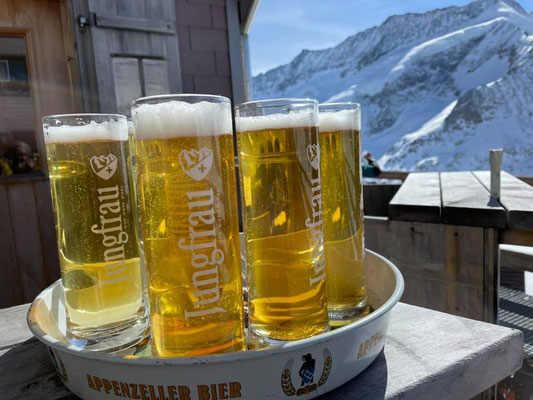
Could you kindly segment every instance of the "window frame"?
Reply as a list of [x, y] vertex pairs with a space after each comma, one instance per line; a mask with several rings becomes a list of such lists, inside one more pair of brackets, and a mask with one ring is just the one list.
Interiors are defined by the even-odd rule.
[[46, 154], [44, 140], [42, 133], [42, 127], [40, 119], [40, 108], [38, 100], [35, 94], [38, 88], [35, 82], [35, 74], [36, 68], [34, 56], [32, 33], [30, 28], [0, 26], [0, 36], [9, 37], [16, 37], [24, 39], [25, 51], [25, 58], [27, 70], [28, 81], [28, 85], [30, 93], [31, 103], [33, 107], [34, 130], [36, 146], [36, 150], [39, 156], [38, 161], [38, 165], [39, 171], [33, 172], [26, 174], [20, 174], [8, 176], [0, 176], [0, 182], [7, 180], [12, 182], [14, 180], [23, 180], [26, 178], [32, 180], [48, 176], [48, 170], [46, 160]]

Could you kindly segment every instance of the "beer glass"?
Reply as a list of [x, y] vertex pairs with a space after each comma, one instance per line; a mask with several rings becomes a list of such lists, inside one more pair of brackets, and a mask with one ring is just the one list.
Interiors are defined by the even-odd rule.
[[125, 116], [104, 114], [80, 114], [48, 116], [43, 118], [43, 126], [46, 148], [62, 278], [65, 295], [68, 336], [89, 350], [116, 350], [138, 343], [147, 336], [148, 324], [143, 298], [143, 287], [137, 237], [133, 212], [127, 163], [128, 157], [128, 131]]
[[324, 226], [324, 242], [327, 277], [327, 294], [330, 323], [333, 327], [344, 325], [363, 316], [368, 312], [366, 291], [363, 270], [364, 249], [363, 236], [364, 231], [360, 137], [361, 127], [360, 105], [352, 103], [319, 104], [320, 156]]
[[244, 103], [235, 108], [239, 158], [241, 201], [245, 242], [249, 304], [249, 332], [252, 348], [283, 341], [297, 340], [327, 331], [329, 327], [326, 303], [325, 270], [323, 252], [323, 229], [319, 154], [317, 101], [308, 99], [283, 99]]
[[137, 99], [132, 106], [132, 117], [135, 128], [137, 191], [148, 282], [148, 292], [151, 314], [153, 350], [159, 356], [189, 356], [245, 350], [246, 343], [244, 330], [236, 184], [231, 109], [231, 102], [226, 97], [197, 95], [166, 95]]

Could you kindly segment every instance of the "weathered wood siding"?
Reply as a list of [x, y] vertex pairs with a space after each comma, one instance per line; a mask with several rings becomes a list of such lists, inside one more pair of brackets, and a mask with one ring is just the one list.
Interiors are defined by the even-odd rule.
[[[0, 31], [11, 33], [25, 38], [26, 58], [31, 86], [31, 98], [12, 98], [8, 105], [5, 97], [0, 100], [4, 121], [9, 121], [10, 129], [27, 132], [33, 136], [39, 155], [39, 169], [46, 173], [45, 149], [40, 120], [44, 115], [79, 112], [81, 104], [77, 83], [77, 69], [73, 22], [70, 6], [72, 2], [65, 0], [5, 0], [0, 3]], [[20, 175], [0, 179], [0, 267], [2, 275], [0, 282], [0, 308], [30, 302], [40, 292], [60, 276], [50, 192], [48, 179], [39, 173], [28, 176]], [[27, 107], [26, 119], [22, 119], [15, 111], [15, 107]], [[31, 141], [24, 136], [16, 137], [20, 140]]]
[[[81, 78], [80, 83], [84, 99], [85, 112], [118, 112], [117, 97], [121, 97], [117, 92], [113, 62], [123, 58], [138, 59], [140, 69], [144, 60], [152, 59], [162, 61], [164, 68], [158, 75], [166, 75], [169, 93], [178, 93], [182, 91], [175, 7], [174, 0], [72, 0], [74, 15], [82, 15], [88, 20], [87, 25], [82, 29], [75, 27]], [[135, 86], [133, 80], [143, 88], [144, 84], [140, 73], [139, 77], [131, 77], [131, 87]], [[147, 95], [146, 90], [140, 95]], [[121, 113], [127, 113], [125, 108]], [[125, 78], [121, 75], [119, 79]]]
[[399, 189], [401, 185], [399, 184], [383, 185], [379, 184], [377, 185], [364, 185], [363, 190], [364, 212], [365, 215], [378, 216], [388, 216], [388, 205], [391, 200]]
[[405, 278], [405, 290], [401, 301], [411, 304], [479, 320], [485, 320], [485, 302], [490, 300], [484, 290], [484, 228], [399, 221], [392, 221], [385, 218], [365, 217], [365, 243], [366, 247], [377, 252], [390, 260], [399, 268]]
[[4, 180], [0, 185], [0, 264], [3, 276], [0, 287], [0, 308], [7, 307], [32, 301], [38, 293], [60, 277], [56, 237], [53, 218], [50, 190], [48, 180], [43, 177], [34, 177], [33, 179], [15, 180]]

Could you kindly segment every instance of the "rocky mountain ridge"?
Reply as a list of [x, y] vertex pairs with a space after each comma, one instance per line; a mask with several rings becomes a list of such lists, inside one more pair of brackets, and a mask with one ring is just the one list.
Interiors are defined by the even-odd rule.
[[253, 78], [253, 94], [255, 99], [282, 97], [312, 97], [322, 101], [359, 101], [363, 108], [363, 147], [379, 156], [381, 165], [387, 169], [416, 170], [488, 169], [488, 149], [501, 147], [505, 150], [504, 169], [515, 174], [533, 175], [533, 64], [533, 18], [514, 0], [479, 0], [462, 7], [450, 7], [419, 14], [407, 14], [390, 17], [382, 24], [351, 36], [333, 48], [316, 51], [303, 51], [292, 61]]

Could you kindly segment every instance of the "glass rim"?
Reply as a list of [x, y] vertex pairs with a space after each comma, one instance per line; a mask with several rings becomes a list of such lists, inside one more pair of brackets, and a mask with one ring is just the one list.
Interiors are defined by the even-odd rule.
[[231, 104], [231, 100], [227, 97], [219, 95], [207, 94], [189, 93], [185, 93], [179, 94], [166, 94], [147, 96], [141, 97], [130, 102], [130, 107], [132, 108], [138, 105], [147, 103], [152, 101], [161, 99], [162, 100], [172, 100], [187, 99], [187, 98], [191, 99], [198, 98], [196, 99], [206, 98], [204, 99], [218, 100], [219, 103], [228, 102]]
[[360, 103], [352, 102], [334, 102], [330, 103], [326, 102], [327, 103], [319, 103], [319, 112], [321, 107], [325, 108], [330, 107], [334, 108], [337, 107], [345, 107], [352, 106], [353, 111], [354, 110], [361, 109], [361, 105]]
[[278, 98], [274, 99], [256, 100], [242, 103], [239, 104], [234, 107], [237, 110], [251, 106], [259, 106], [263, 108], [274, 107], [280, 107], [290, 105], [310, 105], [319, 104], [316, 99], [308, 98]]
[[56, 119], [61, 119], [82, 118], [88, 117], [119, 118], [117, 119], [123, 118], [127, 120], [127, 116], [122, 114], [110, 113], [71, 113], [69, 114], [56, 114], [43, 116], [41, 119], [43, 123], [47, 120]]

